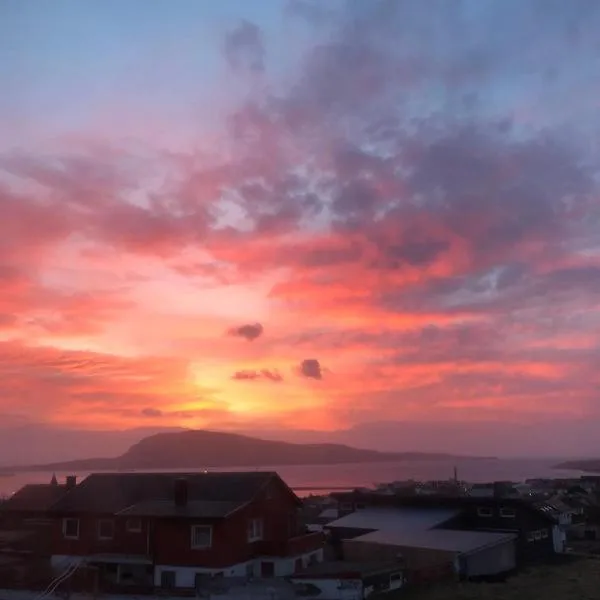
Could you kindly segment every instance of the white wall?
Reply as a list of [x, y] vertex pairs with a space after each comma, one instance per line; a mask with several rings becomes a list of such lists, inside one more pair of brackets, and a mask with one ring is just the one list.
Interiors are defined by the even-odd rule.
[[560, 525], [555, 525], [552, 529], [553, 544], [555, 552], [560, 553], [565, 553], [566, 537], [566, 533]]
[[320, 589], [322, 593], [317, 597], [321, 600], [362, 600], [363, 596], [363, 588], [361, 580], [317, 579], [319, 578], [311, 579], [302, 578], [296, 579], [292, 578], [292, 582], [298, 584], [310, 584]]
[[213, 568], [189, 567], [162, 565], [155, 566], [154, 580], [155, 586], [160, 586], [162, 573], [164, 571], [175, 571], [175, 587], [195, 587], [195, 574], [211, 574], [222, 573], [224, 577], [246, 577], [250, 566], [254, 576], [260, 578], [261, 562], [274, 562], [274, 567], [275, 577], [285, 577], [293, 574], [295, 570], [295, 564], [297, 559], [301, 558], [304, 566], [308, 566], [311, 555], [316, 554], [318, 563], [323, 561], [323, 548], [312, 552], [292, 557], [279, 558], [275, 557], [260, 557], [251, 561], [241, 563], [224, 568]]
[[466, 576], [473, 577], [491, 575], [510, 571], [516, 567], [516, 548], [514, 540], [510, 540], [491, 547], [485, 548], [481, 550], [465, 556], [466, 564]]
[[[316, 578], [312, 579], [300, 578], [292, 578], [291, 581], [297, 584], [311, 584], [320, 589], [322, 593], [317, 597], [321, 600], [360, 600], [368, 598], [375, 590], [373, 586], [364, 587], [361, 579], [340, 579]], [[399, 579], [390, 583], [388, 589], [381, 592], [399, 589], [403, 584], [403, 580]]]
[[175, 586], [193, 588], [195, 585], [195, 578], [196, 574], [205, 574], [209, 575], [219, 573], [223, 573], [223, 577], [245, 577], [247, 573], [247, 568], [248, 564], [253, 565], [253, 560], [249, 562], [239, 563], [228, 567], [219, 569], [213, 568], [189, 567], [162, 565], [156, 565], [154, 573], [154, 582], [155, 586], [160, 586], [161, 582], [162, 572], [167, 571], [175, 571]]

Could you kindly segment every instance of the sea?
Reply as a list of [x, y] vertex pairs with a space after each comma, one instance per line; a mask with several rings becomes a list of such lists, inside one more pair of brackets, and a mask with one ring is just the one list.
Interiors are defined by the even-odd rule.
[[[325, 494], [335, 491], [353, 489], [359, 487], [371, 487], [380, 483], [411, 479], [420, 481], [439, 480], [447, 480], [454, 476], [454, 468], [456, 468], [458, 479], [472, 483], [499, 481], [519, 482], [532, 478], [546, 478], [579, 477], [582, 471], [561, 470], [553, 468], [561, 459], [459, 459], [445, 460], [412, 459], [394, 462], [359, 463], [328, 465], [312, 465], [264, 466], [252, 468], [208, 469], [206, 470], [251, 471], [276, 471], [299, 496], [307, 496], [311, 494]], [[0, 474], [0, 496], [9, 496], [26, 484], [51, 482], [52, 472], [26, 471], [17, 472], [10, 474]], [[89, 474], [88, 472], [57, 472], [56, 475], [60, 482], [68, 475], [76, 475], [79, 481]]]

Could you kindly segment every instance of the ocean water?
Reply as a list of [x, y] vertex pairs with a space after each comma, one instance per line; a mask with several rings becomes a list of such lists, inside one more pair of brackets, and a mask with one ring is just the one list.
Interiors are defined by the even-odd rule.
[[[459, 479], [473, 483], [506, 480], [517, 482], [530, 478], [543, 477], [579, 477], [580, 471], [557, 470], [552, 467], [561, 460], [538, 459], [462, 459], [460, 460], [409, 460], [396, 462], [324, 465], [262, 466], [255, 469], [241, 468], [228, 470], [270, 470], [277, 471], [290, 487], [294, 488], [300, 496], [304, 496], [310, 493], [323, 493], [337, 489], [351, 489], [355, 487], [368, 487], [378, 483], [407, 479], [424, 480], [439, 480], [451, 478], [456, 466]], [[52, 472], [18, 472], [10, 476], [0, 476], [0, 496], [7, 496], [29, 483], [45, 483], [50, 481]], [[80, 480], [86, 476], [88, 472], [74, 472]], [[67, 473], [55, 473], [61, 482], [66, 477]]]

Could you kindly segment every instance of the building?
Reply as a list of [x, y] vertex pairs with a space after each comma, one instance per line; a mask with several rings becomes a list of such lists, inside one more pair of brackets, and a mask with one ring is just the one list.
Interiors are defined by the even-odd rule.
[[516, 569], [516, 534], [506, 532], [468, 531], [442, 528], [447, 524], [454, 522], [462, 513], [454, 508], [441, 509], [397, 506], [365, 508], [347, 515], [327, 525], [333, 544], [337, 547], [339, 559], [355, 561], [375, 560], [384, 561], [400, 560], [409, 579], [428, 579], [427, 573], [442, 573], [453, 572], [462, 577], [469, 578], [498, 576]]
[[382, 561], [402, 558], [407, 575], [439, 571], [443, 573], [444, 567], [461, 577], [470, 579], [500, 576], [516, 569], [515, 534], [478, 531], [464, 531], [439, 529], [421, 531], [379, 530], [343, 542], [343, 555], [348, 560], [355, 561], [368, 559]]
[[0, 505], [0, 579], [4, 585], [12, 585], [22, 587], [39, 587], [40, 583], [46, 581], [52, 574], [50, 567], [52, 522], [48, 517], [49, 508], [66, 494], [75, 484], [74, 478], [68, 478], [66, 484], [59, 484], [53, 476], [51, 483], [26, 485]]
[[401, 588], [405, 582], [401, 564], [397, 561], [379, 562], [371, 560], [361, 561], [331, 561], [310, 566], [302, 572], [293, 576], [291, 580], [295, 587], [297, 596], [317, 597], [323, 600], [362, 600], [367, 598], [372, 594], [380, 594]]
[[[560, 528], [556, 514], [542, 509], [529, 501], [515, 498], [474, 497], [452, 497], [430, 496], [425, 497], [387, 496], [375, 494], [354, 494], [335, 494], [339, 503], [341, 518], [327, 526], [332, 533], [332, 542], [339, 549], [349, 547], [339, 540], [356, 538], [372, 532], [402, 532], [406, 539], [401, 540], [399, 534], [395, 533], [394, 543], [406, 551], [408, 542], [417, 544], [416, 538], [408, 533], [437, 531], [421, 538], [431, 545], [430, 551], [438, 549], [445, 552], [472, 556], [485, 550], [488, 556], [489, 575], [500, 573], [492, 564], [490, 546], [497, 546], [497, 564], [508, 568], [511, 564], [515, 567], [546, 560], [564, 551], [564, 538], [556, 533]], [[465, 532], [497, 534], [497, 538], [491, 537], [464, 536]], [[453, 560], [456, 571], [462, 574], [470, 570], [460, 567], [460, 560]], [[384, 537], [373, 536], [365, 541], [381, 543]], [[451, 533], [440, 533], [436, 530], [445, 530]], [[415, 549], [426, 550], [415, 544]]]
[[195, 588], [208, 578], [223, 577], [274, 577], [290, 575], [310, 564], [321, 561], [323, 556], [323, 535], [318, 533], [308, 533], [300, 526], [298, 517], [301, 501], [275, 472], [223, 473], [122, 473], [92, 474], [53, 505], [49, 512], [53, 519], [52, 544], [52, 563], [56, 570], [63, 570], [74, 564], [83, 564], [97, 568], [102, 581], [110, 584], [170, 588]]
[[33, 520], [46, 519], [50, 508], [54, 504], [76, 485], [76, 477], [68, 476], [64, 484], [59, 484], [54, 476], [49, 484], [30, 484], [26, 485], [4, 501], [0, 508], [0, 527], [11, 529], [18, 528]]

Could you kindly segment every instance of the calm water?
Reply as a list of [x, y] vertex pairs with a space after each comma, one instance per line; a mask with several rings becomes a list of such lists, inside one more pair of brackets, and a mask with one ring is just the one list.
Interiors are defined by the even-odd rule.
[[[311, 491], [323, 493], [331, 489], [370, 486], [376, 483], [405, 479], [428, 480], [440, 480], [452, 477], [454, 465], [458, 470], [458, 477], [469, 482], [482, 482], [498, 480], [522, 481], [528, 478], [547, 477], [579, 476], [582, 472], [558, 470], [552, 468], [559, 460], [500, 459], [496, 460], [470, 460], [432, 461], [416, 460], [396, 462], [335, 465], [262, 467], [254, 470], [276, 470], [291, 488], [304, 488], [298, 491], [298, 495], [308, 495]], [[11, 494], [27, 483], [42, 483], [49, 482], [52, 474], [47, 472], [23, 472], [10, 476], [0, 476], [0, 496]], [[67, 473], [57, 473], [58, 480], [63, 480]], [[75, 473], [81, 479], [88, 473]], [[232, 470], [250, 470], [248, 469], [228, 469]]]

